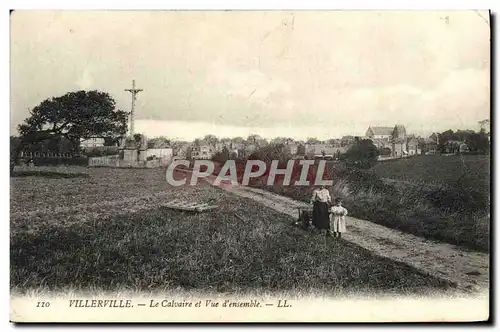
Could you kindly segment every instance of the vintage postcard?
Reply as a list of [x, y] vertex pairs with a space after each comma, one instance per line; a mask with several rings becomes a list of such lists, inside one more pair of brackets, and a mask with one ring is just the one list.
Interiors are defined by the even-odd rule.
[[490, 12], [477, 10], [457, 11], [45, 11], [15, 10], [10, 15], [11, 84], [10, 117], [10, 318], [12, 322], [458, 322], [487, 321], [490, 316], [490, 80]]

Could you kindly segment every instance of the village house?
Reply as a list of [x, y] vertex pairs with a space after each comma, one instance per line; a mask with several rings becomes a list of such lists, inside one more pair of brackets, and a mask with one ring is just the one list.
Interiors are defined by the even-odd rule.
[[411, 136], [407, 138], [407, 149], [409, 156], [419, 154], [421, 153], [418, 140], [415, 136]]
[[407, 135], [405, 125], [398, 124], [393, 127], [381, 126], [374, 127], [370, 126], [366, 133], [366, 138], [370, 139], [380, 152], [388, 151], [387, 157], [398, 158], [420, 154], [422, 153], [418, 140], [414, 135]]
[[308, 159], [320, 158], [329, 159], [336, 159], [341, 153], [345, 153], [347, 151], [347, 147], [336, 147], [332, 145], [319, 143], [317, 144], [305, 144], [305, 153]]
[[405, 127], [402, 125], [396, 125], [393, 130], [392, 133], [391, 137], [392, 145], [392, 156], [397, 158], [407, 156], [408, 154], [407, 144], [406, 131]]
[[394, 129], [394, 127], [379, 126], [370, 126], [367, 130], [365, 136], [371, 139], [390, 139], [392, 136]]
[[200, 141], [199, 143], [192, 146], [191, 154], [191, 158], [194, 159], [211, 159], [215, 153], [215, 147], [211, 146], [211, 145], [204, 141]]
[[450, 140], [445, 143], [444, 147], [445, 153], [462, 153], [469, 152], [468, 144], [464, 141], [452, 140]]
[[[389, 138], [378, 138], [380, 139], [372, 138], [368, 138], [366, 139], [370, 139], [377, 148], [381, 153], [384, 151], [392, 151], [393, 148], [391, 139]], [[391, 154], [391, 152], [388, 153]]]

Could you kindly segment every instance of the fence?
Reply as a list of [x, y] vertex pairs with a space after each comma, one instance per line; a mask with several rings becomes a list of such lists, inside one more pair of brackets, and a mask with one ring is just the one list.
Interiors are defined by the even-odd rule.
[[88, 164], [87, 157], [81, 155], [70, 153], [39, 152], [21, 151], [18, 158], [15, 162], [15, 164], [20, 165], [47, 166], [70, 165], [81, 166], [85, 166]]
[[37, 152], [25, 151], [21, 151], [19, 157], [22, 158], [30, 159], [39, 158], [44, 158], [65, 159], [71, 159], [76, 157], [80, 157], [82, 156], [76, 154], [70, 153], [66, 153], [44, 152]]

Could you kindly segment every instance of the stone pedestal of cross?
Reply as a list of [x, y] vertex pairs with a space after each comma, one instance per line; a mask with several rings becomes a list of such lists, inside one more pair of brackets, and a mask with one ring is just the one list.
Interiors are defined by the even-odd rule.
[[134, 134], [134, 117], [135, 103], [137, 96], [138, 93], [144, 90], [142, 89], [136, 89], [135, 84], [135, 78], [132, 82], [132, 89], [125, 89], [125, 91], [131, 92], [132, 96], [131, 110], [130, 117], [130, 136], [133, 136]]

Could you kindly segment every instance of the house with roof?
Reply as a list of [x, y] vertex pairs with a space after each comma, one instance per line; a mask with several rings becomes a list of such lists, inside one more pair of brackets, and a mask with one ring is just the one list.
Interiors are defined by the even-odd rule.
[[347, 147], [337, 147], [330, 144], [325, 144], [320, 143], [316, 144], [305, 144], [305, 153], [308, 159], [320, 158], [323, 159], [336, 159], [341, 154], [347, 152]]
[[446, 153], [464, 153], [469, 152], [469, 149], [467, 143], [468, 142], [456, 140], [448, 140], [444, 145], [444, 149]]
[[392, 135], [391, 140], [393, 146], [392, 151], [392, 156], [396, 158], [405, 157], [420, 154], [422, 153], [420, 145], [418, 140], [415, 135], [407, 135], [404, 125], [398, 124], [394, 128]]
[[88, 137], [90, 138], [81, 139], [80, 142], [80, 147], [84, 149], [87, 148], [103, 147], [105, 143], [105, 139], [102, 137]]
[[370, 139], [377, 148], [381, 151], [385, 150], [390, 152], [390, 156], [393, 158], [399, 158], [419, 154], [421, 154], [421, 149], [417, 138], [413, 135], [407, 135], [405, 126], [401, 124], [397, 124], [393, 127], [383, 126], [370, 126], [366, 133], [366, 138]]
[[199, 144], [194, 144], [192, 147], [191, 154], [191, 158], [194, 159], [211, 159], [215, 153], [216, 151], [215, 147], [214, 147], [207, 142], [203, 140], [202, 140], [197, 143]]
[[419, 146], [419, 142], [417, 138], [413, 135], [407, 138], [407, 143], [406, 141], [407, 146], [407, 150], [409, 155], [414, 155], [421, 154], [421, 150]]

